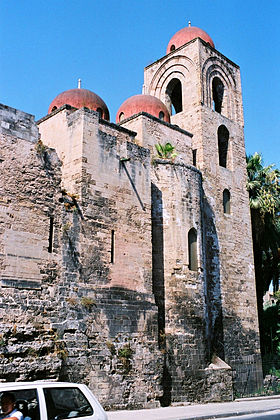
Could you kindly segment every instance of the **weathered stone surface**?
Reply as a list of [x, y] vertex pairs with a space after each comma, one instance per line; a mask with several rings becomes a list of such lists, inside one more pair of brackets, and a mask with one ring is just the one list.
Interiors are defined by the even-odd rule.
[[[197, 38], [164, 57], [145, 69], [145, 92], [159, 97], [171, 110], [173, 97], [170, 92], [174, 78], [179, 78], [182, 88], [182, 110], [171, 117], [172, 125], [144, 113], [137, 114], [118, 125], [100, 119], [98, 113], [84, 108], [77, 110], [66, 105], [38, 121], [40, 137], [32, 116], [5, 106], [0, 107], [1, 124], [0, 133], [0, 323], [0, 381], [52, 379], [86, 382], [106, 408], [141, 408], [190, 401], [221, 401], [233, 398], [233, 381], [236, 390], [245, 383], [252, 392], [261, 384], [261, 373], [250, 221], [246, 181], [242, 102], [239, 67]], [[221, 113], [212, 109], [213, 77], [221, 77], [225, 88]], [[229, 133], [227, 164], [221, 167], [217, 129], [224, 125]], [[155, 143], [176, 145], [177, 158], [161, 159], [156, 155]], [[230, 195], [230, 211], [226, 212], [223, 205], [223, 193], [226, 188]], [[247, 377], [239, 366], [246, 367]]]

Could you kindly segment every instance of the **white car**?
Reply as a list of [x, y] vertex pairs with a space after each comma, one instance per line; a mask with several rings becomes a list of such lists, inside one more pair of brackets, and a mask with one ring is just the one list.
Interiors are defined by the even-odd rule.
[[60, 420], [65, 419], [100, 420], [108, 420], [107, 415], [100, 404], [86, 385], [71, 383], [43, 381], [25, 382], [0, 383], [0, 395], [4, 392], [10, 392], [15, 396], [16, 402], [16, 407], [21, 411], [24, 416], [24, 420]]

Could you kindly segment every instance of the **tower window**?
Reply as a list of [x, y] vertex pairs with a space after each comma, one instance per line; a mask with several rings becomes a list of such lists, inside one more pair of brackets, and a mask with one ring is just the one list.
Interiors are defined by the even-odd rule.
[[166, 103], [168, 104], [170, 113], [172, 115], [178, 113], [182, 111], [182, 86], [180, 81], [176, 78], [170, 81], [167, 87], [166, 92]]
[[175, 49], [175, 45], [173, 44], [172, 46], [171, 44], [170, 51], [174, 51]]
[[220, 79], [217, 77], [215, 77], [212, 82], [212, 86], [213, 104], [213, 110], [221, 114], [223, 101], [224, 91], [224, 86]]
[[195, 229], [193, 227], [188, 233], [188, 241], [189, 261], [189, 269], [192, 271], [197, 271], [198, 266], [197, 253], [197, 233]]
[[50, 216], [49, 223], [49, 231], [48, 248], [48, 252], [51, 253], [52, 253], [53, 249], [53, 241], [54, 225], [54, 217], [52, 216]]
[[225, 214], [230, 214], [230, 191], [227, 189], [226, 188], [223, 192], [223, 210]]
[[111, 256], [110, 261], [112, 264], [114, 263], [115, 255], [114, 256], [115, 252], [115, 231], [113, 230], [111, 230], [111, 254], [110, 252]]
[[164, 113], [165, 112], [161, 111], [159, 113], [159, 118], [160, 120], [164, 120]]
[[196, 166], [197, 162], [197, 149], [193, 149], [192, 152], [193, 162], [193, 166]]
[[226, 168], [227, 166], [228, 145], [229, 139], [229, 132], [225, 126], [221, 125], [218, 129], [218, 141], [219, 161], [219, 165]]
[[125, 120], [124, 119], [124, 114], [122, 111], [119, 115], [119, 121]]
[[54, 105], [51, 111], [52, 112], [53, 112], [58, 108], [55, 106]]

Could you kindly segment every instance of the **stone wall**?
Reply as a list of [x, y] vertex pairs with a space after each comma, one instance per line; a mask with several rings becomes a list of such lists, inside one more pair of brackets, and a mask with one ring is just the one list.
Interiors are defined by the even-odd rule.
[[[198, 37], [145, 68], [144, 91], [158, 97], [168, 106], [169, 102], [168, 90], [174, 80], [179, 80], [182, 88], [182, 111], [171, 116], [171, 122], [192, 133], [192, 148], [196, 153], [197, 159], [196, 166], [201, 170], [203, 178], [203, 226], [205, 269], [206, 323], [206, 339], [210, 354], [218, 356], [239, 372], [239, 366], [256, 366], [250, 378], [250, 389], [257, 390], [261, 385], [261, 366], [252, 247], [251, 225], [248, 198], [246, 187], [246, 166], [243, 127], [243, 118], [242, 95], [239, 67]], [[218, 130], [222, 125], [228, 130], [229, 136], [226, 167], [221, 166], [219, 160]], [[224, 88], [221, 112], [214, 111], [213, 102], [213, 81], [216, 76], [221, 80]], [[224, 213], [223, 202], [223, 190], [228, 190], [230, 197], [230, 214]]]

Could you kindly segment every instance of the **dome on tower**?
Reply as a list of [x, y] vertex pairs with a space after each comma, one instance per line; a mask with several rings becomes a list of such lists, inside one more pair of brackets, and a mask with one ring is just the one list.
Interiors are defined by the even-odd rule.
[[213, 40], [211, 38], [206, 32], [199, 28], [190, 26], [190, 22], [189, 21], [189, 26], [182, 29], [175, 33], [172, 38], [171, 38], [167, 47], [167, 54], [171, 52], [190, 41], [194, 39], [199, 37], [207, 43], [208, 43], [214, 48], [215, 48]]
[[127, 118], [131, 116], [141, 112], [145, 112], [150, 114], [166, 122], [170, 122], [170, 115], [165, 105], [162, 101], [155, 97], [150, 95], [139, 94], [131, 97], [124, 101], [117, 112], [116, 121], [118, 123]]
[[89, 90], [80, 88], [72, 89], [63, 92], [58, 95], [51, 103], [48, 110], [48, 114], [52, 112], [56, 109], [66, 104], [67, 104], [79, 109], [79, 108], [86, 107], [90, 109], [98, 112], [101, 117], [106, 120], [109, 120], [109, 112], [107, 107], [105, 103], [98, 95], [93, 92]]

